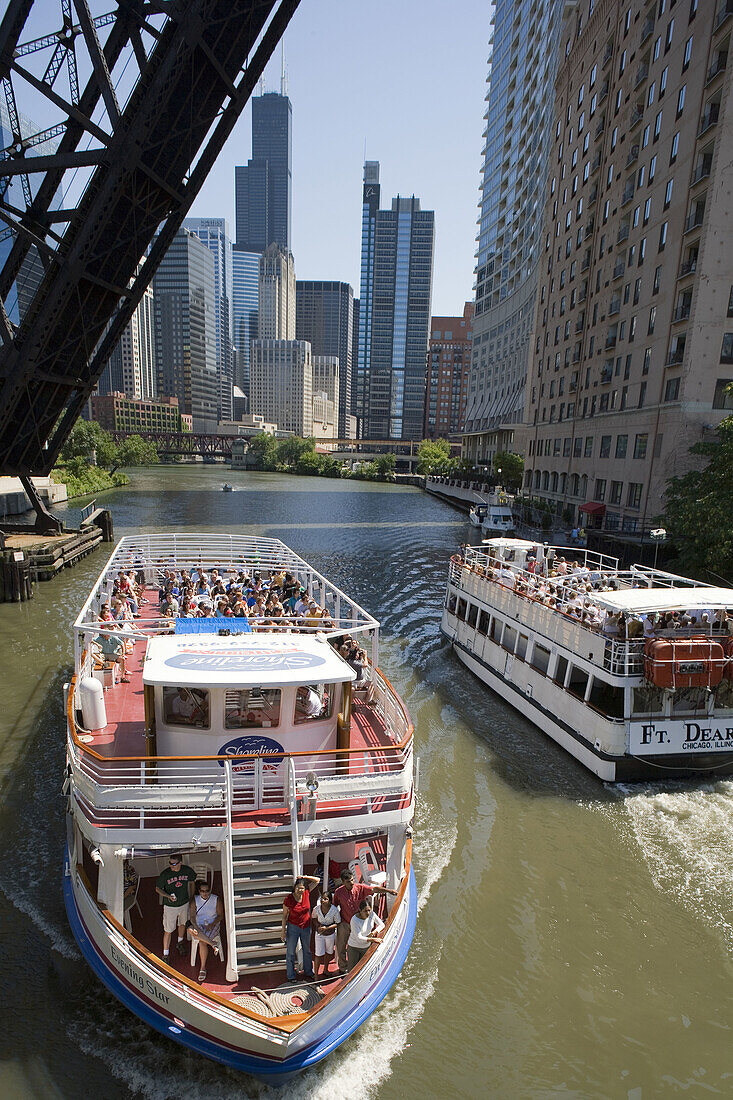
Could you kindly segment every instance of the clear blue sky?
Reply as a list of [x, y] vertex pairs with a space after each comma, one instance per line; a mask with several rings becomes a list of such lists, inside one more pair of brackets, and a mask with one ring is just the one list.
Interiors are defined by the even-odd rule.
[[[297, 278], [349, 281], [359, 295], [362, 167], [365, 141], [367, 158], [381, 162], [382, 203], [387, 207], [396, 193], [419, 196], [423, 208], [436, 210], [436, 240], [432, 311], [436, 315], [458, 315], [472, 294], [479, 175], [491, 3], [487, 0], [369, 0], [302, 0], [284, 39], [289, 93], [293, 108], [293, 246]], [[194, 216], [225, 216], [234, 230], [234, 165], [246, 163], [251, 154], [251, 113], [248, 105], [192, 209]], [[280, 51], [266, 72], [266, 90], [280, 90]]]

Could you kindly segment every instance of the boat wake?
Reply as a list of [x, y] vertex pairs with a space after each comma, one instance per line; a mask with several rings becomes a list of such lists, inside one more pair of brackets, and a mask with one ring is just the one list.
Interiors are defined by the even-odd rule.
[[667, 894], [679, 898], [684, 906], [714, 925], [723, 937], [729, 950], [733, 954], [733, 792], [733, 781], [723, 780], [693, 788], [681, 786], [663, 791], [651, 786], [628, 785], [619, 787], [638, 844], [657, 888]]

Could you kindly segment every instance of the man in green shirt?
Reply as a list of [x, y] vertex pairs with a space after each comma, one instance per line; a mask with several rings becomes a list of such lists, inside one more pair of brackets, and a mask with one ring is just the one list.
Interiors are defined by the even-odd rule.
[[185, 930], [190, 900], [193, 896], [196, 877], [195, 873], [191, 867], [183, 863], [180, 852], [169, 856], [169, 867], [161, 872], [156, 881], [156, 891], [163, 899], [163, 959], [168, 961], [172, 933], [177, 927], [178, 931], [177, 950], [179, 955], [186, 955]]

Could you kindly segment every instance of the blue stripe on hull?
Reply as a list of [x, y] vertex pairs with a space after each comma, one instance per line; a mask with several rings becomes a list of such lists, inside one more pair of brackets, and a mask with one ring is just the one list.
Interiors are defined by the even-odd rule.
[[[169, 1038], [206, 1056], [238, 1070], [284, 1083], [306, 1067], [316, 1064], [348, 1038], [379, 1005], [397, 978], [410, 948], [416, 924], [417, 902], [414, 874], [411, 867], [409, 889], [409, 906], [406, 926], [394, 956], [375, 986], [336, 1026], [317, 1043], [282, 1062], [274, 1061], [221, 1046], [215, 1041], [182, 1029], [176, 1034], [171, 1019], [151, 1007], [137, 996], [107, 965], [87, 933], [78, 910], [70, 876], [63, 875], [63, 893], [69, 924], [86, 962], [112, 994], [143, 1021]], [[68, 852], [63, 865], [68, 867]]]

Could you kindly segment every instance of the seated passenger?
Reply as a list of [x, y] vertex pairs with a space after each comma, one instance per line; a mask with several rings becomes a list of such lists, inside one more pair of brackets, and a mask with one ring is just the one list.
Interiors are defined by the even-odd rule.
[[206, 962], [208, 957], [209, 947], [213, 948], [214, 954], [218, 956], [217, 940], [219, 936], [221, 924], [224, 919], [224, 909], [222, 899], [212, 892], [208, 882], [196, 882], [196, 892], [189, 904], [189, 918], [185, 924], [190, 938], [199, 940], [200, 970], [197, 979], [199, 983], [205, 981], [207, 975]]
[[103, 658], [102, 663], [117, 664], [120, 669], [120, 681], [127, 684], [131, 680], [127, 677], [125, 644], [122, 639], [111, 635], [103, 633], [97, 636], [96, 641], [101, 657]]

